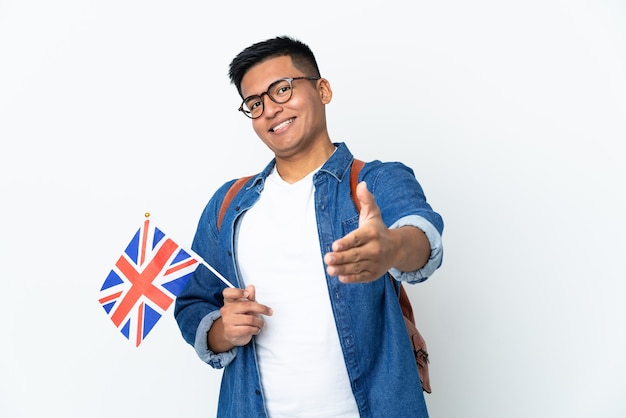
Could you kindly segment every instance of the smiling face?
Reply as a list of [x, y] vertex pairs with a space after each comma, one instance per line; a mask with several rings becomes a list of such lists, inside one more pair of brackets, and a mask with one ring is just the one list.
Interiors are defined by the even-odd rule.
[[[263, 95], [264, 110], [261, 116], [252, 120], [253, 128], [258, 136], [274, 153], [278, 164], [283, 160], [295, 162], [300, 159], [304, 158], [309, 160], [323, 150], [325, 154], [331, 144], [326, 125], [325, 105], [331, 101], [332, 93], [328, 81], [322, 78], [316, 81], [306, 80], [294, 80], [292, 84], [293, 88], [291, 97], [286, 103], [278, 104], [271, 100], [267, 95]], [[252, 67], [243, 77], [241, 87], [243, 97], [254, 95], [260, 95], [265, 92], [272, 83], [281, 78], [310, 76], [313, 74], [305, 74], [294, 66], [289, 56], [281, 56], [264, 61]], [[319, 163], [324, 162], [328, 155]]]

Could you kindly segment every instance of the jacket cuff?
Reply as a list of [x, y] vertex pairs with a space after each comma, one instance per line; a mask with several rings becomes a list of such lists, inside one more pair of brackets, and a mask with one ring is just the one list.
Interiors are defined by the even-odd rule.
[[389, 229], [399, 228], [405, 226], [413, 226], [418, 228], [424, 232], [429, 240], [431, 251], [429, 259], [421, 269], [410, 272], [404, 272], [392, 267], [389, 272], [394, 278], [401, 281], [405, 281], [409, 283], [416, 283], [423, 282], [439, 268], [442, 262], [443, 252], [442, 240], [441, 235], [438, 231], [429, 221], [422, 217], [417, 215], [411, 215], [402, 218], [393, 224]]
[[214, 368], [220, 369], [228, 365], [235, 358], [237, 351], [237, 347], [236, 347], [229, 351], [217, 354], [209, 350], [207, 340], [208, 333], [214, 322], [221, 316], [219, 310], [208, 313], [203, 319], [202, 319], [197, 329], [194, 345], [194, 349], [201, 360], [207, 363]]

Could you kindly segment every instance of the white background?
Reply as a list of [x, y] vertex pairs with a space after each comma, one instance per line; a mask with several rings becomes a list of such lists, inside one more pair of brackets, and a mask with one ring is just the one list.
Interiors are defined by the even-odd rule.
[[0, 417], [214, 417], [221, 373], [201, 363], [181, 338], [170, 310], [138, 349], [131, 346], [113, 326], [97, 301], [101, 284], [149, 210], [155, 223], [182, 245], [190, 245], [199, 214], [212, 193], [226, 180], [260, 170], [271, 157], [237, 109], [239, 98], [227, 77], [228, 64], [235, 54], [253, 42], [286, 33], [310, 44], [335, 92], [328, 110], [331, 139], [346, 142], [359, 159], [400, 160], [413, 167], [431, 203], [446, 219], [444, 265], [428, 282], [410, 288], [419, 324], [431, 353], [432, 394], [426, 397], [432, 418], [626, 417], [626, 355], [624, 262], [626, 251], [624, 140], [626, 136], [626, 7], [624, 1], [388, 1], [244, 2], [112, 0], [0, 1], [0, 261], [3, 267], [0, 309]]

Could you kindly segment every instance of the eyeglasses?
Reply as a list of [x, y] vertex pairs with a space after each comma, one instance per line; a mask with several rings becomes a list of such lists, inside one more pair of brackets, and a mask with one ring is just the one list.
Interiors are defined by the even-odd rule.
[[283, 78], [274, 82], [268, 87], [267, 91], [258, 95], [253, 95], [244, 99], [238, 110], [251, 119], [255, 119], [261, 116], [264, 110], [264, 102], [262, 96], [266, 94], [272, 101], [278, 104], [286, 103], [292, 96], [292, 82], [296, 80], [319, 80], [321, 77], [306, 77]]

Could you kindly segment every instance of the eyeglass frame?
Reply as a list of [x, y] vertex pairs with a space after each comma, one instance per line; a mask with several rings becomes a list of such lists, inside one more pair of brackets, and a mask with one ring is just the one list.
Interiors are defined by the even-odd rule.
[[[242, 112], [245, 116], [251, 119], [255, 119], [259, 118], [263, 114], [265, 107], [263, 95], [267, 95], [274, 103], [278, 104], [282, 104], [286, 103], [290, 100], [293, 95], [293, 88], [292, 81], [299, 80], [303, 79], [312, 81], [316, 81], [321, 79], [321, 77], [311, 76], [301, 76], [299, 77], [287, 77], [278, 79], [272, 82], [268, 87], [268, 89], [260, 94], [251, 95], [244, 98], [238, 110], [238, 111]], [[270, 95], [269, 91], [275, 84], [282, 81], [287, 81], [290, 87], [291, 93], [288, 99], [284, 101], [280, 102]], [[254, 96], [258, 96], [263, 107], [263, 109], [259, 115], [255, 117], [252, 117], [251, 112], [244, 110], [244, 104], [251, 98], [256, 97]]]

